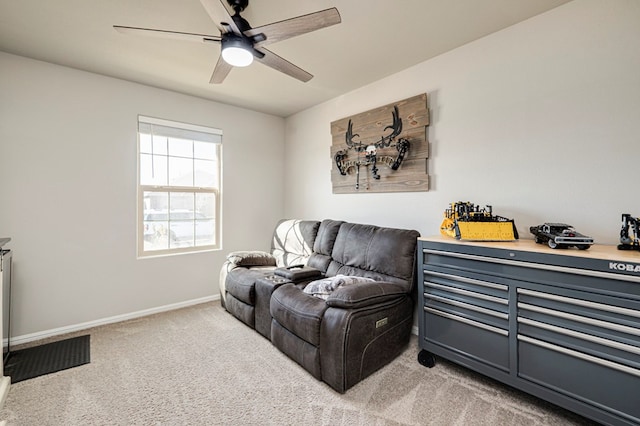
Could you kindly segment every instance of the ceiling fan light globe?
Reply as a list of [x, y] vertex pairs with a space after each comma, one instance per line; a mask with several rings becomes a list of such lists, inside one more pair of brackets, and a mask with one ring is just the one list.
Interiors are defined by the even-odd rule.
[[253, 54], [242, 47], [228, 46], [222, 50], [222, 56], [225, 61], [229, 64], [236, 67], [245, 67], [250, 65], [253, 61]]

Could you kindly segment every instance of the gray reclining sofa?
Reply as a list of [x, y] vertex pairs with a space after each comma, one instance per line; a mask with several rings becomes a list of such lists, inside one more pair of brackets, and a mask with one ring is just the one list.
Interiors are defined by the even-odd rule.
[[321, 221], [283, 220], [275, 228], [270, 252], [252, 251], [230, 253], [220, 273], [221, 302], [228, 312], [267, 338], [280, 350], [298, 363], [315, 377], [342, 393], [397, 357], [409, 342], [413, 321], [415, 291], [417, 231], [388, 228], [330, 220]]

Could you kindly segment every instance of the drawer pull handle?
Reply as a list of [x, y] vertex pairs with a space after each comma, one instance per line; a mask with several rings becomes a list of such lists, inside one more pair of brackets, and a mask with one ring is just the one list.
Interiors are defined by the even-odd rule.
[[471, 291], [443, 285], [431, 282], [425, 281], [424, 284], [427, 287], [439, 289], [444, 290], [448, 292], [459, 294], [493, 302], [505, 305], [508, 305], [508, 300], [497, 297]]
[[556, 301], [579, 306], [587, 307], [603, 311], [631, 316], [640, 318], [640, 311], [622, 307], [618, 307], [601, 303], [567, 297], [520, 288], [518, 288], [516, 293], [531, 296]]
[[522, 317], [518, 317], [518, 322], [554, 332], [599, 344], [613, 348], [640, 355], [640, 347], [622, 343], [576, 331], [537, 321]]
[[431, 294], [425, 293], [423, 297], [434, 300], [454, 306], [463, 308], [467, 309], [506, 320], [508, 320], [509, 314], [481, 307], [471, 304], [459, 301], [454, 300], [439, 296]]
[[640, 370], [620, 364], [576, 351], [538, 340], [519, 334], [517, 336], [518, 340], [525, 342], [557, 352], [561, 353], [590, 362], [613, 369], [629, 374], [640, 377]]
[[489, 288], [496, 289], [504, 291], [508, 291], [508, 286], [500, 284], [469, 278], [455, 275], [437, 272], [435, 271], [425, 270], [423, 271], [425, 274], [432, 275], [438, 277], [450, 279], [455, 281], [478, 285]]
[[590, 325], [596, 326], [629, 334], [640, 336], [640, 329], [633, 327], [618, 324], [606, 321], [599, 320], [573, 314], [563, 312], [528, 304], [522, 302], [518, 302], [517, 306], [519, 309], [523, 309], [544, 314]]
[[428, 307], [424, 307], [424, 311], [446, 318], [470, 325], [479, 328], [495, 333], [500, 334], [504, 336], [508, 336], [508, 331], [495, 327], [461, 317], [434, 309]]

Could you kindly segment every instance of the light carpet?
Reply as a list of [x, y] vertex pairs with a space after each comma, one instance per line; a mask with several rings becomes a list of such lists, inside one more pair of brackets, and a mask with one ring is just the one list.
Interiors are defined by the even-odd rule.
[[91, 363], [82, 366], [18, 383], [12, 386], [0, 417], [8, 426], [53, 425], [402, 425], [582, 425], [591, 423], [581, 417], [440, 359], [434, 368], [428, 370], [417, 362], [417, 338], [413, 338], [409, 348], [396, 360], [343, 394], [339, 394], [314, 378], [270, 344], [268, 340], [238, 321], [221, 308], [219, 302], [212, 302], [83, 331], [76, 334], [91, 334]]

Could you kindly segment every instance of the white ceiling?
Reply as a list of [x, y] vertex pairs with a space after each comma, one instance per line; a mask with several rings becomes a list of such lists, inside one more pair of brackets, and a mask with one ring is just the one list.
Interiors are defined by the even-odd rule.
[[0, 0], [0, 50], [10, 53], [166, 89], [285, 117], [402, 70], [457, 47], [563, 4], [571, 0], [287, 0], [252, 0], [242, 15], [254, 27], [336, 6], [343, 18], [340, 24], [270, 45], [269, 49], [314, 75], [311, 81], [303, 83], [256, 62], [247, 68], [234, 68], [221, 86], [208, 83], [220, 51], [219, 45], [119, 34], [111, 26], [120, 25], [219, 35], [219, 31], [198, 0]]

